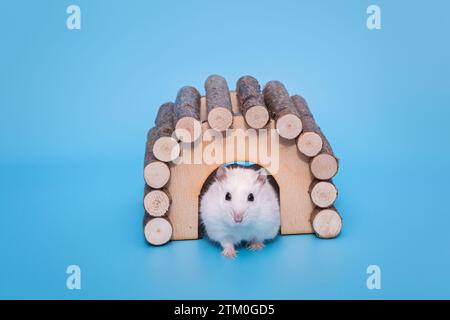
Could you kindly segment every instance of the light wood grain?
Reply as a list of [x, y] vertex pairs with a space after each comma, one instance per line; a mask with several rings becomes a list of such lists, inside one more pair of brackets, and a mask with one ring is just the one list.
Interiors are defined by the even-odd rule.
[[342, 219], [341, 217], [335, 208], [330, 208], [326, 209], [317, 209], [312, 213], [311, 218], [312, 226], [315, 233], [317, 237], [327, 239], [336, 237], [340, 234], [342, 227]]
[[148, 221], [145, 225], [144, 230], [144, 234], [147, 241], [151, 244], [157, 246], [162, 245], [170, 241], [172, 235], [173, 229], [170, 223], [167, 219], [160, 217], [156, 217], [158, 218], [153, 218]]

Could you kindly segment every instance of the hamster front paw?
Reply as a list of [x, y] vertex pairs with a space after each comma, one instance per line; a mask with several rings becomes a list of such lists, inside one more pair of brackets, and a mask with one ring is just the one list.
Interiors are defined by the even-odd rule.
[[249, 243], [247, 247], [249, 250], [254, 251], [260, 250], [264, 248], [264, 244], [261, 242], [253, 241]]
[[223, 248], [222, 255], [229, 258], [235, 258], [237, 256], [237, 252], [232, 244], [226, 243], [228, 244], [223, 245]]
[[222, 255], [229, 258], [236, 258], [237, 254], [237, 251], [232, 247], [228, 247], [224, 249], [223, 248]]

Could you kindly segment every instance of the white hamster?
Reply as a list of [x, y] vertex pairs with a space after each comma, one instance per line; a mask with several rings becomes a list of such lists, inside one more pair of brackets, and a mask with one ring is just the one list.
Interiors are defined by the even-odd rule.
[[244, 241], [248, 243], [248, 248], [252, 250], [263, 249], [263, 241], [273, 239], [278, 234], [280, 227], [280, 221], [279, 204], [277, 192], [269, 181], [266, 171], [262, 169], [257, 170], [237, 165], [227, 167], [223, 166], [218, 168], [213, 181], [200, 199], [200, 212], [201, 220], [207, 235], [210, 239], [219, 243], [223, 247], [222, 255], [229, 257], [236, 257], [237, 253], [234, 247]]

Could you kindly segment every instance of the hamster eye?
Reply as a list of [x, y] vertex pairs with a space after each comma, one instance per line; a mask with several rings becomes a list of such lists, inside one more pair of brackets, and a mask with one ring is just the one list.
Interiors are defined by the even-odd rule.
[[250, 193], [248, 196], [248, 201], [254, 201], [254, 197], [253, 193]]
[[231, 199], [231, 194], [228, 192], [227, 191], [225, 198], [225, 200], [230, 201]]

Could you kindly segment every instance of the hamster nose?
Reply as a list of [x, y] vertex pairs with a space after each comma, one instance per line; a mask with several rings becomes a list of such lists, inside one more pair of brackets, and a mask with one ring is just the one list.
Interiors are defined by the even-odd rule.
[[243, 220], [243, 213], [233, 213], [233, 218], [236, 223], [241, 223]]

